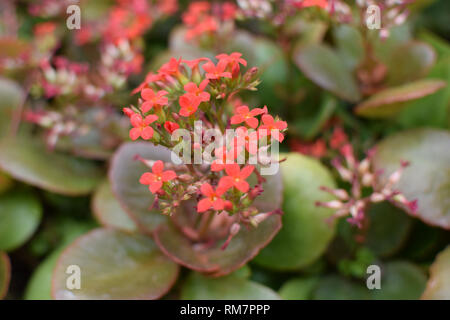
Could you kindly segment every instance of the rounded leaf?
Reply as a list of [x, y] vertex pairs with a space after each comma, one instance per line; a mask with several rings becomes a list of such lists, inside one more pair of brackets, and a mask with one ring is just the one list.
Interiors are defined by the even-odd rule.
[[11, 274], [11, 270], [9, 258], [4, 252], [0, 252], [0, 300], [4, 298], [8, 290], [10, 279]]
[[292, 279], [288, 281], [280, 288], [279, 293], [281, 297], [285, 300], [308, 300], [312, 298], [312, 294], [320, 279], [316, 277], [309, 277], [307, 278], [298, 278]]
[[424, 129], [416, 129], [414, 130], [404, 131], [388, 137], [377, 145], [374, 160], [375, 170], [384, 170], [381, 176], [382, 184], [391, 173], [399, 168], [401, 161], [410, 161], [410, 166], [405, 169], [399, 182], [394, 187], [403, 193], [408, 200], [418, 200], [418, 210], [414, 215], [429, 224], [450, 230], [450, 133], [444, 130]]
[[14, 109], [18, 108], [23, 101], [25, 95], [21, 87], [15, 82], [6, 78], [0, 77], [0, 135], [6, 134], [10, 124], [11, 118], [11, 113]]
[[425, 287], [426, 281], [426, 277], [420, 268], [406, 261], [396, 261], [387, 263], [381, 267], [381, 289], [370, 290], [373, 298], [380, 300], [414, 300], [419, 299]]
[[279, 295], [271, 289], [255, 282], [243, 279], [232, 274], [228, 276], [219, 278], [210, 278], [194, 272], [189, 275], [189, 276], [183, 286], [181, 293], [181, 299], [186, 300], [276, 300], [280, 299]]
[[19, 247], [28, 240], [37, 228], [40, 222], [42, 214], [42, 210], [41, 205], [37, 198], [31, 194], [25, 193], [9, 193], [0, 196], [0, 250], [10, 251]]
[[90, 193], [96, 186], [100, 180], [102, 175], [102, 170], [94, 163], [90, 161], [73, 157], [65, 154], [48, 151], [46, 146], [39, 140], [31, 137], [22, 133], [15, 137], [8, 137], [3, 139], [0, 143], [0, 168], [11, 175], [16, 179], [52, 192], [67, 195], [82, 195]]
[[381, 118], [390, 117], [397, 114], [407, 105], [406, 102], [422, 98], [432, 94], [443, 88], [446, 84], [444, 81], [432, 79], [425, 79], [406, 84], [401, 86], [385, 89], [375, 94], [365, 101], [361, 103], [355, 108], [355, 114], [369, 118]]
[[332, 93], [341, 98], [348, 101], [353, 102], [360, 100], [361, 96], [358, 86], [350, 70], [346, 68], [344, 63], [338, 55], [330, 48], [321, 44], [312, 44], [305, 46], [300, 46], [295, 49], [293, 59], [296, 64], [308, 78], [321, 87], [332, 92]]
[[449, 246], [439, 254], [434, 262], [430, 268], [430, 277], [427, 283], [426, 288], [421, 298], [429, 300], [431, 299], [440, 300], [450, 300], [450, 246]]
[[397, 208], [388, 202], [384, 202], [372, 205], [371, 205], [368, 211], [368, 218], [369, 224], [365, 238], [364, 244], [378, 257], [386, 257], [391, 256], [400, 250], [407, 240], [412, 227], [412, 219], [407, 215], [401, 209]]
[[261, 223], [255, 228], [251, 227], [250, 229], [242, 228], [233, 238], [224, 251], [221, 247], [225, 240], [221, 241], [216, 241], [216, 245], [207, 246], [196, 245], [174, 226], [173, 224], [163, 225], [155, 231], [155, 240], [163, 252], [173, 260], [178, 263], [186, 267], [200, 272], [209, 273], [215, 276], [223, 276], [239, 268], [257, 255], [259, 251], [269, 243], [281, 227], [281, 217], [278, 215], [272, 215]]
[[351, 280], [337, 275], [328, 275], [320, 279], [314, 292], [313, 297], [316, 300], [370, 300], [371, 298], [369, 290], [360, 282]]
[[317, 160], [298, 154], [291, 153], [286, 155], [288, 159], [281, 164], [284, 189], [283, 198], [283, 227], [279, 233], [273, 240], [254, 260], [258, 264], [265, 267], [278, 270], [296, 270], [312, 263], [323, 254], [334, 235], [335, 229], [333, 224], [326, 220], [334, 213], [328, 209], [315, 207], [315, 201], [330, 201], [330, 196], [319, 190], [320, 186], [334, 187], [334, 181], [329, 171]]
[[[156, 299], [167, 293], [177, 279], [179, 267], [160, 252], [151, 238], [136, 234], [128, 234], [114, 229], [97, 229], [79, 238], [63, 252], [58, 261], [52, 277], [52, 296], [57, 299]], [[65, 286], [69, 275], [65, 272], [69, 266], [78, 266], [80, 273], [80, 282], [81, 288], [70, 290]]]
[[389, 72], [387, 82], [390, 85], [400, 85], [400, 84], [416, 80], [426, 75], [435, 62], [436, 58], [435, 52], [431, 46], [425, 43], [419, 42], [409, 42], [398, 47], [393, 51], [387, 63]]
[[156, 146], [151, 143], [143, 142], [135, 142], [133, 143], [125, 143], [117, 150], [113, 158], [109, 173], [109, 177], [113, 192], [122, 207], [142, 230], [149, 233], [153, 231], [158, 225], [167, 220], [165, 216], [161, 214], [160, 210], [155, 209], [151, 209], [154, 199], [153, 194], [149, 191], [148, 186], [140, 184], [139, 179], [143, 173], [151, 171], [152, 170], [137, 159], [138, 156], [151, 160], [161, 160], [165, 162], [171, 162], [171, 150], [161, 146]]
[[97, 189], [93, 197], [92, 202], [92, 210], [96, 218], [102, 226], [115, 228], [126, 231], [135, 231], [137, 228], [135, 224], [128, 214], [124, 211], [115, 197], [114, 197], [109, 181], [105, 179], [100, 185]]

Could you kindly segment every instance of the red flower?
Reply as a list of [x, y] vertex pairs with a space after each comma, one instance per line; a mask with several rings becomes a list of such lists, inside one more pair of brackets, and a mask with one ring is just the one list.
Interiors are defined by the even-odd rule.
[[161, 75], [168, 76], [178, 76], [180, 72], [179, 69], [182, 59], [176, 60], [175, 58], [171, 58], [169, 61], [162, 66], [160, 68], [158, 71]]
[[198, 87], [195, 83], [191, 82], [187, 83], [184, 87], [184, 88], [187, 92], [199, 97], [201, 102], [205, 102], [210, 100], [210, 94], [204, 91], [209, 82], [210, 81], [206, 79], [202, 81]]
[[225, 72], [226, 66], [227, 68], [228, 63], [226, 60], [222, 60], [218, 62], [217, 66], [215, 66], [213, 62], [210, 61], [204, 64], [202, 67], [206, 73], [206, 78], [211, 80], [220, 79], [221, 77], [228, 78], [232, 78], [232, 74], [229, 72]]
[[155, 115], [149, 115], [143, 119], [142, 119], [141, 115], [137, 114], [133, 114], [135, 115], [132, 115], [130, 121], [133, 127], [130, 131], [129, 135], [132, 140], [135, 140], [141, 137], [145, 140], [148, 140], [152, 138], [154, 130], [149, 125], [158, 119], [159, 118]]
[[232, 150], [227, 150], [227, 147], [225, 146], [215, 149], [215, 154], [216, 160], [214, 160], [211, 164], [211, 171], [215, 172], [223, 170], [228, 161], [228, 163], [233, 162], [241, 152], [242, 148], [236, 144], [234, 144]]
[[189, 60], [182, 60], [182, 62], [186, 64], [192, 70], [197, 69], [200, 63], [205, 61], [209, 61], [209, 59], [207, 58], [197, 58], [199, 59]]
[[267, 108], [265, 105], [264, 109], [260, 108], [255, 108], [250, 111], [248, 107], [249, 106], [244, 105], [237, 108], [236, 107], [236, 112], [237, 114], [232, 117], [231, 120], [231, 124], [239, 124], [245, 121], [246, 124], [250, 127], [254, 129], [258, 126], [258, 120], [254, 117], [258, 115], [267, 113]]
[[258, 132], [253, 130], [250, 133], [249, 130], [245, 127], [241, 126], [236, 129], [236, 133], [237, 137], [235, 137], [234, 142], [237, 147], [245, 147], [245, 148], [249, 153], [253, 155], [257, 154], [258, 150], [258, 141], [259, 137]]
[[123, 108], [123, 111], [126, 116], [130, 117], [134, 115], [136, 113], [130, 108]]
[[232, 187], [236, 188], [240, 191], [244, 193], [248, 191], [249, 187], [248, 182], [244, 179], [247, 179], [254, 170], [254, 166], [248, 165], [241, 170], [239, 164], [226, 164], [225, 169], [227, 176], [222, 177], [219, 182], [219, 188], [227, 190]]
[[158, 160], [153, 164], [152, 169], [152, 173], [147, 172], [142, 175], [140, 179], [140, 183], [145, 185], [149, 185], [149, 189], [152, 193], [156, 193], [163, 185], [163, 183], [172, 180], [176, 178], [177, 176], [175, 172], [171, 170], [163, 171], [164, 165], [162, 161]]
[[247, 62], [245, 59], [241, 58], [242, 56], [242, 54], [238, 52], [234, 52], [229, 55], [225, 54], [220, 54], [215, 57], [221, 61], [223, 60], [225, 61], [232, 66], [236, 65], [241, 64], [244, 66], [247, 66]]
[[180, 127], [177, 123], [169, 121], [166, 121], [164, 124], [164, 128], [171, 134]]
[[348, 143], [348, 138], [346, 134], [342, 128], [340, 127], [336, 127], [333, 131], [332, 135], [330, 139], [330, 144], [331, 148], [336, 149], [338, 149], [345, 144]]
[[320, 8], [326, 9], [328, 5], [328, 1], [326, 0], [303, 0], [301, 1], [296, 1], [294, 4], [295, 6], [299, 8], [303, 8], [315, 6], [322, 7]]
[[211, 207], [215, 210], [223, 210], [225, 206], [225, 200], [222, 199], [221, 196], [226, 190], [218, 187], [215, 192], [212, 186], [208, 183], [204, 183], [201, 187], [201, 192], [205, 197], [198, 202], [197, 209], [198, 212], [203, 212], [211, 208]]
[[40, 36], [52, 35], [56, 28], [56, 24], [52, 22], [43, 22], [41, 23], [40, 23], [35, 26], [33, 31], [35, 36], [39, 37]]
[[145, 102], [142, 104], [141, 109], [145, 114], [147, 112], [154, 107], [157, 108], [168, 104], [168, 98], [164, 96], [168, 94], [168, 92], [167, 91], [161, 90], [156, 93], [152, 90], [152, 89], [148, 88], [142, 90], [141, 95]]
[[190, 93], [187, 93], [179, 97], [179, 103], [181, 107], [180, 112], [179, 112], [181, 116], [187, 117], [195, 113], [201, 101], [200, 97], [194, 95]]
[[276, 123], [271, 115], [263, 115], [261, 119], [262, 119], [263, 124], [258, 130], [260, 134], [273, 136], [274, 139], [280, 142], [284, 141], [284, 135], [279, 131], [287, 128], [287, 123], [284, 121], [276, 121]]

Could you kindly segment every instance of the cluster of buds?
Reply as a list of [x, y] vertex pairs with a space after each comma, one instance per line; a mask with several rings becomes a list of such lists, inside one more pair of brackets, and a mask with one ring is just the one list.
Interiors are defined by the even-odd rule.
[[394, 188], [400, 179], [404, 168], [408, 166], [407, 162], [401, 162], [399, 169], [393, 172], [383, 185], [379, 178], [381, 172], [374, 172], [373, 163], [374, 149], [370, 150], [365, 158], [361, 161], [357, 161], [352, 148], [351, 144], [345, 144], [340, 150], [343, 159], [337, 157], [331, 162], [338, 172], [342, 180], [350, 184], [350, 193], [343, 189], [333, 189], [326, 187], [321, 187], [322, 190], [331, 194], [338, 199], [327, 202], [317, 202], [316, 205], [337, 210], [332, 218], [338, 218], [346, 216], [350, 216], [348, 222], [362, 228], [368, 207], [373, 203], [388, 201], [397, 206], [404, 208], [410, 212], [415, 213], [417, 209], [417, 200], [408, 201], [404, 195]]
[[[194, 200], [197, 213], [233, 216], [235, 226], [230, 229], [230, 239], [239, 229], [241, 223], [255, 226], [273, 213], [259, 213], [252, 203], [262, 193], [264, 180], [259, 171], [267, 157], [261, 156], [276, 143], [283, 141], [287, 123], [269, 115], [267, 107], [250, 109], [246, 104], [236, 107], [231, 104], [236, 94], [242, 90], [254, 90], [259, 82], [256, 77], [257, 69], [252, 67], [244, 73], [240, 70], [248, 65], [240, 53], [218, 54], [216, 63], [206, 58], [187, 61], [173, 58], [161, 67], [156, 74], [149, 73], [144, 82], [134, 91], [141, 94], [137, 106], [124, 107], [124, 113], [128, 116], [133, 127], [130, 131], [130, 137], [133, 141], [140, 137], [145, 140], [167, 147], [181, 157], [178, 147], [181, 145], [184, 150], [194, 150], [193, 154], [183, 155], [181, 164], [165, 163], [138, 158], [152, 170], [143, 174], [139, 183], [147, 185], [155, 197], [154, 206], [160, 208], [163, 213], [169, 215], [176, 213], [182, 202]], [[255, 176], [257, 183], [252, 187], [248, 180], [251, 175]]]
[[234, 20], [237, 14], [237, 7], [233, 2], [211, 3], [207, 1], [197, 1], [190, 4], [187, 10], [182, 17], [183, 22], [187, 28], [186, 37], [187, 40], [198, 39], [204, 36], [212, 36], [219, 32], [226, 32], [233, 29], [234, 25]]

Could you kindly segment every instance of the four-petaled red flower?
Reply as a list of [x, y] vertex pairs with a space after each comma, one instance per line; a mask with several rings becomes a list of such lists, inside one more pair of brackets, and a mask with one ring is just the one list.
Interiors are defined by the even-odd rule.
[[243, 66], [247, 66], [247, 61], [242, 58], [242, 54], [237, 52], [234, 52], [229, 55], [225, 54], [220, 54], [215, 57], [220, 61], [224, 61], [231, 67], [232, 73], [233, 78], [234, 78], [238, 75], [240, 71], [240, 67], [239, 64], [242, 64]]
[[131, 124], [134, 128], [130, 129], [129, 135], [132, 140], [135, 140], [141, 137], [145, 140], [148, 140], [152, 138], [154, 132], [153, 128], [148, 126], [159, 118], [155, 115], [149, 115], [144, 118], [144, 119], [138, 114], [133, 114], [130, 119]]
[[204, 92], [204, 90], [210, 81], [206, 79], [202, 81], [198, 87], [195, 83], [191, 82], [187, 83], [184, 87], [185, 91], [198, 97], [199, 97], [201, 102], [205, 102], [210, 100], [210, 95], [208, 92]]
[[242, 151], [242, 147], [237, 145], [238, 144], [234, 144], [232, 149], [228, 151], [226, 146], [223, 146], [215, 149], [215, 156], [216, 160], [214, 160], [211, 164], [211, 171], [215, 172], [223, 170], [228, 160], [228, 163], [232, 163], [238, 156], [241, 152]]
[[201, 103], [201, 98], [195, 95], [190, 93], [187, 93], [179, 97], [179, 103], [181, 107], [179, 114], [184, 117], [188, 117], [196, 112], [200, 103]]
[[219, 187], [214, 191], [213, 187], [209, 183], [205, 183], [200, 187], [201, 192], [205, 197], [198, 202], [197, 209], [198, 212], [203, 212], [211, 208], [211, 207], [215, 210], [223, 210], [225, 206], [225, 200], [220, 197], [226, 190]]
[[255, 116], [267, 113], [267, 107], [261, 108], [255, 108], [249, 111], [249, 107], [245, 105], [244, 105], [237, 108], [236, 109], [236, 113], [231, 119], [231, 124], [239, 124], [245, 121], [246, 124], [250, 127], [254, 129], [258, 126], [258, 121], [255, 117]]
[[206, 73], [205, 75], [207, 79], [214, 80], [216, 80], [222, 78], [222, 77], [227, 78], [232, 78], [232, 74], [229, 72], [225, 72], [226, 67], [228, 66], [228, 62], [226, 60], [222, 60], [218, 62], [217, 66], [215, 66], [213, 62], [210, 61], [201, 66], [202, 67]]
[[234, 140], [234, 144], [238, 147], [240, 148], [245, 147], [245, 148], [249, 153], [253, 155], [257, 154], [258, 150], [258, 142], [259, 136], [258, 131], [252, 130], [249, 131], [246, 127], [242, 126], [236, 129], [236, 135]]
[[154, 107], [157, 108], [168, 104], [168, 98], [164, 96], [168, 94], [168, 92], [164, 90], [161, 90], [156, 93], [151, 89], [147, 88], [142, 90], [141, 95], [144, 100], [144, 102], [141, 106], [141, 108], [142, 112], [146, 113], [147, 112]]
[[266, 115], [263, 115], [261, 119], [262, 119], [263, 125], [260, 126], [258, 131], [262, 135], [269, 135], [281, 143], [284, 139], [284, 135], [279, 131], [287, 128], [287, 124], [285, 121], [281, 121], [281, 120], [275, 122], [272, 116], [270, 115], [264, 114]]
[[180, 72], [179, 68], [182, 61], [181, 58], [178, 60], [174, 58], [171, 58], [169, 61], [162, 66], [160, 68], [158, 71], [159, 74], [166, 76], [178, 76]]
[[152, 172], [147, 172], [142, 175], [140, 179], [140, 183], [145, 185], [149, 185], [149, 190], [153, 193], [155, 193], [161, 189], [163, 185], [163, 183], [174, 179], [177, 177], [175, 171], [171, 170], [163, 171], [164, 167], [164, 163], [159, 160], [153, 164], [152, 168]]
[[227, 190], [233, 187], [244, 193], [249, 190], [249, 185], [246, 180], [254, 170], [254, 166], [250, 165], [245, 166], [241, 171], [239, 164], [227, 164], [225, 167], [225, 171], [227, 175], [221, 178], [219, 182], [219, 188]]

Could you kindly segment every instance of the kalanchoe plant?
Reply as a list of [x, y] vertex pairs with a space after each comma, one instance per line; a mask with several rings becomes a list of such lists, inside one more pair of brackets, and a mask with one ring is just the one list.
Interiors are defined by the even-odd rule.
[[321, 187], [322, 190], [331, 194], [338, 199], [327, 202], [317, 202], [316, 205], [330, 208], [336, 210], [333, 218], [337, 218], [349, 216], [348, 221], [352, 224], [354, 224], [361, 228], [366, 218], [366, 214], [370, 205], [379, 202], [388, 201], [395, 205], [399, 206], [414, 214], [417, 209], [417, 200], [410, 201], [399, 191], [394, 189], [394, 185], [400, 180], [403, 170], [409, 163], [405, 161], [401, 162], [400, 168], [391, 174], [385, 183], [380, 183], [379, 178], [381, 172], [374, 171], [373, 158], [375, 151], [374, 149], [370, 150], [367, 155], [362, 161], [358, 161], [355, 156], [351, 144], [346, 144], [340, 149], [344, 162], [340, 158], [336, 158], [331, 162], [338, 172], [342, 180], [350, 184], [350, 193], [343, 189], [334, 189], [327, 187]]
[[[217, 63], [205, 58], [188, 61], [173, 58], [159, 69], [157, 74], [149, 74], [146, 80], [138, 89], [141, 96], [138, 106], [124, 109], [133, 127], [130, 131], [130, 138], [135, 141], [138, 137], [173, 150], [177, 145], [186, 143], [189, 150], [195, 151], [182, 159], [187, 163], [179, 165], [166, 165], [161, 161], [152, 161], [138, 155], [140, 160], [152, 170], [140, 176], [140, 183], [148, 186], [155, 199], [152, 207], [161, 209], [163, 214], [176, 216], [183, 203], [198, 202], [195, 206], [200, 222], [196, 229], [185, 229], [185, 235], [194, 240], [200, 240], [211, 244], [210, 232], [216, 229], [228, 233], [227, 241], [221, 247], [226, 247], [233, 236], [239, 232], [242, 224], [251, 229], [273, 214], [281, 212], [278, 208], [269, 212], [261, 212], [253, 203], [264, 191], [263, 184], [266, 180], [261, 176], [258, 166], [264, 165], [262, 151], [267, 152], [273, 142], [282, 142], [287, 126], [286, 122], [274, 118], [268, 114], [267, 107], [250, 109], [246, 105], [234, 107], [227, 102], [242, 90], [255, 90], [258, 83], [256, 76], [257, 70], [253, 68], [244, 73], [241, 69], [247, 65], [241, 54], [236, 52], [229, 54], [219, 54]], [[213, 155], [206, 164], [196, 165], [195, 158], [198, 150], [203, 150], [213, 140], [206, 135], [214, 133]], [[250, 186], [247, 180], [253, 174], [257, 182], [254, 186]], [[226, 135], [226, 129], [236, 129], [230, 140]], [[188, 137], [179, 135], [180, 129], [185, 129]], [[204, 126], [198, 131], [198, 125]]]

